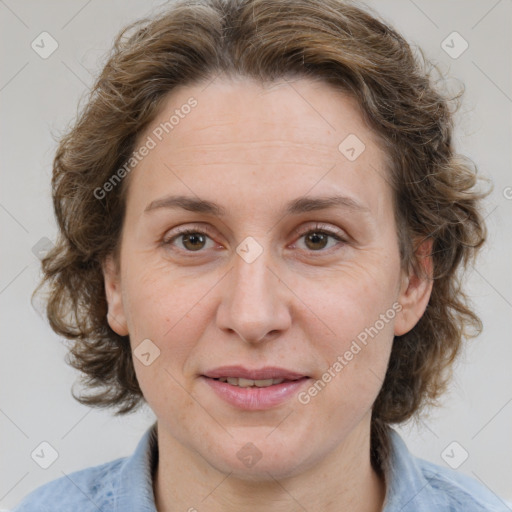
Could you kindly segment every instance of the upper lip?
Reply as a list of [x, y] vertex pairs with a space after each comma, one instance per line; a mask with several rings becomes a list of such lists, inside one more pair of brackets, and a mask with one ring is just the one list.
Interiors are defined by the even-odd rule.
[[210, 378], [220, 378], [225, 377], [242, 378], [256, 380], [276, 379], [293, 380], [297, 380], [308, 376], [287, 369], [276, 367], [265, 367], [258, 369], [249, 369], [242, 366], [223, 366], [206, 371], [203, 375]]

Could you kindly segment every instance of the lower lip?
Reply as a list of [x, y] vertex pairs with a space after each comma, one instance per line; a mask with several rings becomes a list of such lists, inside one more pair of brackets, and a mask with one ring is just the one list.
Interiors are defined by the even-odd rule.
[[305, 385], [310, 379], [306, 377], [293, 381], [286, 381], [278, 384], [260, 388], [256, 387], [243, 388], [224, 382], [203, 376], [200, 378], [205, 381], [221, 399], [240, 409], [247, 410], [265, 410], [280, 405], [298, 393], [299, 389]]

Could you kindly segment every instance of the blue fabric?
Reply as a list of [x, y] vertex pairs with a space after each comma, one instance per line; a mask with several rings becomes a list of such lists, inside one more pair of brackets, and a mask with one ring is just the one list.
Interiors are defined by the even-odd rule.
[[[158, 460], [158, 448], [155, 422], [145, 433], [132, 456], [123, 458], [75, 472], [41, 486], [28, 495], [12, 512], [156, 512], [153, 491], [152, 476]], [[465, 475], [412, 456], [397, 432], [391, 429], [391, 454], [389, 467], [386, 471], [386, 500], [382, 512], [507, 512], [512, 511], [502, 500], [481, 484]]]

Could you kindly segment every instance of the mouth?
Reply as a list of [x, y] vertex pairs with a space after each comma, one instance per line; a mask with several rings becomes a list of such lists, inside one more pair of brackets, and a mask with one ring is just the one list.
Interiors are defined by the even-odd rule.
[[202, 376], [208, 378], [227, 383], [231, 385], [245, 388], [250, 387], [266, 387], [279, 384], [286, 381], [294, 381], [308, 377], [307, 375], [283, 368], [275, 367], [266, 367], [259, 369], [248, 369], [242, 366], [225, 366], [206, 371]]
[[248, 410], [262, 410], [278, 406], [289, 399], [298, 392], [310, 377], [304, 374], [281, 368], [267, 367], [260, 369], [249, 369], [239, 366], [217, 368], [206, 372], [200, 376], [209, 386], [219, 398], [237, 408]]
[[266, 379], [256, 380], [243, 378], [231, 377], [223, 377], [212, 379], [218, 381], [227, 383], [231, 385], [243, 388], [254, 387], [262, 388], [267, 387], [274, 385], [280, 384], [286, 381], [285, 379]]
[[277, 367], [265, 367], [258, 369], [249, 369], [243, 366], [237, 365], [227, 366], [219, 367], [206, 371], [203, 375], [210, 378], [228, 378], [232, 377], [237, 378], [242, 378], [255, 380], [274, 379], [295, 380], [307, 376], [306, 374], [283, 368]]

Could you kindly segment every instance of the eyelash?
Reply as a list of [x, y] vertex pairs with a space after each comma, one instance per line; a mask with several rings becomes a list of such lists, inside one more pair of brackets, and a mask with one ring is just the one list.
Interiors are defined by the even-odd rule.
[[[318, 224], [312, 228], [310, 227], [297, 233], [300, 239], [309, 233], [324, 234], [343, 244], [347, 243], [347, 240], [340, 236], [340, 234], [320, 224]], [[162, 245], [167, 246], [172, 245], [175, 240], [182, 236], [189, 234], [196, 234], [205, 235], [209, 238], [212, 239], [208, 230], [204, 228], [193, 228], [188, 227], [186, 228], [178, 228], [178, 232], [171, 237], [163, 240]], [[316, 251], [307, 251], [313, 253], [321, 253], [321, 255], [329, 253], [339, 245], [339, 244], [329, 249], [323, 249]], [[205, 252], [202, 250], [194, 251], [190, 251], [182, 249], [178, 249], [179, 251], [191, 254]]]

